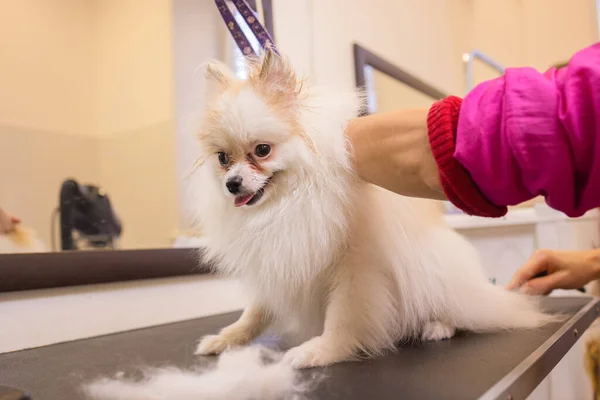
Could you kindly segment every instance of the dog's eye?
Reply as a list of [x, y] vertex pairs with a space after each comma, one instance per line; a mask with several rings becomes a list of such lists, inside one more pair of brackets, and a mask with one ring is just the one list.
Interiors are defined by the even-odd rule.
[[219, 152], [218, 154], [218, 158], [219, 162], [222, 166], [227, 166], [229, 163], [229, 156], [223, 152]]
[[260, 144], [256, 146], [255, 151], [256, 156], [260, 157], [261, 158], [267, 157], [270, 153], [271, 151], [271, 146], [267, 144]]

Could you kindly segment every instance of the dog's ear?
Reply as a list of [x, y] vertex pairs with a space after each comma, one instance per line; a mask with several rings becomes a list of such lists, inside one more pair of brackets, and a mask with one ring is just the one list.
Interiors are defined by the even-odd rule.
[[223, 92], [229, 88], [234, 80], [234, 78], [231, 74], [226, 66], [220, 63], [216, 62], [212, 62], [207, 65], [205, 75], [207, 88], [206, 93], [208, 97], [213, 97], [213, 96]]
[[281, 94], [295, 95], [297, 86], [297, 77], [289, 62], [276, 53], [269, 45], [264, 49], [262, 57], [251, 68], [250, 79], [271, 92], [275, 92]]

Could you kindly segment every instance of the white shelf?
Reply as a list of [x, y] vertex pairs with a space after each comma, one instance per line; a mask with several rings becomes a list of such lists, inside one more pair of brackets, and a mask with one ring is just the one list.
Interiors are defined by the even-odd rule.
[[[556, 211], [545, 205], [537, 205], [533, 207], [518, 209], [513, 209], [508, 212], [506, 216], [499, 218], [490, 218], [476, 217], [463, 214], [448, 214], [444, 216], [446, 222], [454, 229], [477, 229], [537, 224], [543, 222], [554, 222], [564, 220], [569, 220], [570, 218], [560, 212]], [[576, 220], [599, 218], [600, 214], [598, 210], [592, 210]]]

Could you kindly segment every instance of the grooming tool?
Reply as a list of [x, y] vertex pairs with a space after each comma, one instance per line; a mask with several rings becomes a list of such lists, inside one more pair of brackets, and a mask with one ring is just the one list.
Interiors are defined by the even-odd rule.
[[[257, 15], [247, 3], [245, 0], [232, 0], [232, 2], [240, 13], [263, 49], [269, 48], [278, 55], [273, 39], [269, 33], [260, 22]], [[251, 45], [249, 41], [226, 4], [226, 0], [215, 0], [216, 5], [234, 40], [244, 56], [248, 56], [252, 54], [257, 55]]]

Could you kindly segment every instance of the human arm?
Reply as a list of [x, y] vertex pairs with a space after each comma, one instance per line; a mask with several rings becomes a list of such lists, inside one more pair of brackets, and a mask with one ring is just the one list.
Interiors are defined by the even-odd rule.
[[590, 209], [600, 206], [600, 122], [600, 62], [600, 43], [583, 50], [574, 56], [567, 67], [542, 74], [528, 68], [509, 69], [504, 76], [478, 85], [463, 101], [453, 96], [438, 102], [427, 112], [423, 109], [373, 115], [352, 121], [348, 127], [348, 135], [352, 144], [358, 172], [365, 180], [404, 195], [439, 199], [445, 197], [468, 214], [496, 217], [506, 214], [506, 205], [515, 205], [540, 195], [545, 197], [549, 205], [571, 216], [578, 216]]
[[536, 295], [547, 294], [556, 289], [579, 289], [591, 281], [600, 278], [600, 249], [583, 251], [566, 251], [540, 250], [534, 253], [530, 258], [514, 275], [510, 282], [506, 287], [509, 290], [518, 290], [525, 294]]
[[454, 156], [468, 172], [485, 197], [497, 205], [515, 205], [539, 195], [544, 196], [548, 205], [572, 217], [580, 216], [587, 211], [600, 205], [600, 43], [576, 53], [565, 68], [551, 69], [543, 75], [530, 68], [507, 69], [504, 76], [481, 84], [466, 97], [461, 106]]
[[366, 181], [403, 195], [435, 199], [446, 199], [440, 182], [438, 168], [430, 148], [427, 131], [427, 119], [428, 109], [422, 109], [402, 110], [371, 115], [353, 120], [349, 124], [347, 131], [353, 147], [355, 163], [360, 176]]

